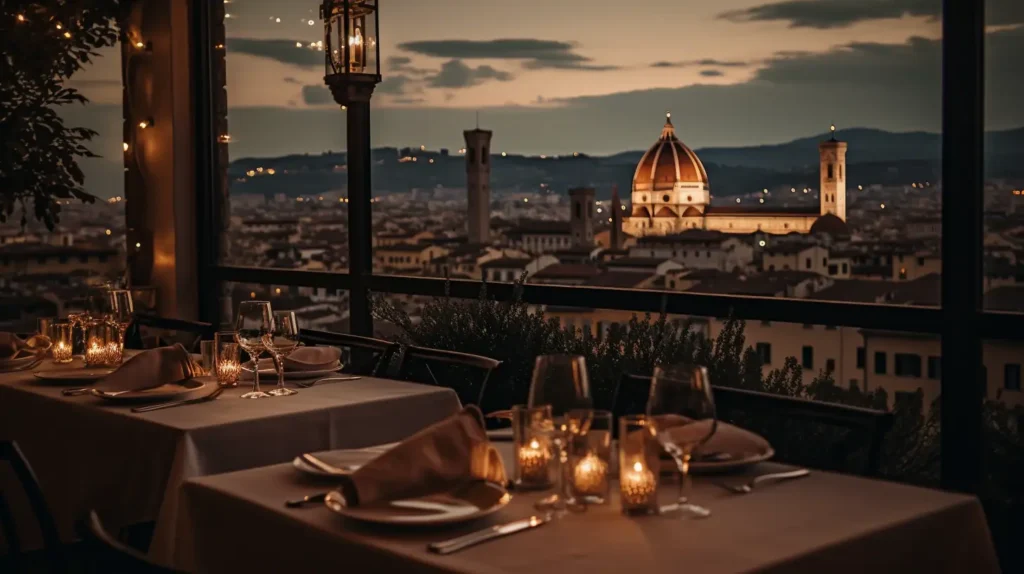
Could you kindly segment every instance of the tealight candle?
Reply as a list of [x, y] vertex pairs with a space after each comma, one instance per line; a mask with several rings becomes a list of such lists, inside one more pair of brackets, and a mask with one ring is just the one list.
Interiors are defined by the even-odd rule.
[[605, 496], [608, 464], [592, 451], [578, 461], [574, 469], [573, 476], [573, 488], [575, 493], [582, 496]]
[[237, 383], [241, 370], [240, 364], [236, 361], [230, 360], [218, 360], [216, 366], [216, 374], [218, 383], [224, 386], [233, 386]]
[[107, 366], [114, 366], [120, 364], [122, 361], [122, 345], [117, 342], [108, 342], [106, 348], [106, 355], [105, 357]]
[[543, 447], [535, 437], [530, 443], [519, 448], [518, 453], [518, 460], [522, 479], [532, 483], [539, 483], [546, 482], [549, 478], [549, 464], [551, 460], [551, 454], [549, 449]]
[[54, 363], [61, 364], [71, 363], [73, 359], [72, 345], [66, 341], [60, 340], [52, 348], [52, 356]]
[[655, 492], [656, 484], [654, 474], [644, 466], [642, 462], [636, 460], [633, 465], [622, 473], [620, 479], [621, 494], [624, 504], [631, 506], [646, 506], [650, 496]]
[[101, 366], [106, 364], [106, 358], [107, 354], [106, 347], [100, 343], [94, 340], [89, 342], [85, 354], [85, 361], [88, 366]]

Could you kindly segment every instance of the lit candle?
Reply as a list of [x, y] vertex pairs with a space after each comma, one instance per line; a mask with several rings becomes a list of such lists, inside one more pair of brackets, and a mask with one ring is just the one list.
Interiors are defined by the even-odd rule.
[[64, 341], [58, 341], [52, 348], [52, 357], [54, 362], [60, 364], [68, 363], [72, 361], [72, 346], [68, 343]]
[[551, 458], [551, 454], [548, 449], [543, 447], [537, 439], [533, 439], [529, 444], [519, 448], [518, 459], [522, 479], [527, 482], [536, 483], [547, 482], [549, 479], [549, 465]]
[[654, 492], [656, 487], [654, 474], [649, 470], [645, 468], [642, 462], [638, 461], [631, 465], [633, 466], [621, 475], [620, 482], [621, 492], [624, 503], [629, 506], [641, 506], [647, 504], [648, 499]]
[[94, 340], [89, 343], [85, 353], [85, 360], [87, 365], [92, 366], [98, 366], [106, 364], [106, 347]]
[[106, 349], [106, 361], [107, 365], [117, 365], [121, 363], [122, 359], [122, 346], [117, 342], [108, 342]]
[[216, 362], [216, 372], [218, 383], [224, 386], [234, 386], [237, 382], [241, 369], [240, 364], [236, 361], [223, 359]]
[[577, 464], [574, 469], [573, 476], [573, 486], [576, 493], [580, 495], [605, 495], [606, 487], [607, 463], [592, 452], [582, 458]]

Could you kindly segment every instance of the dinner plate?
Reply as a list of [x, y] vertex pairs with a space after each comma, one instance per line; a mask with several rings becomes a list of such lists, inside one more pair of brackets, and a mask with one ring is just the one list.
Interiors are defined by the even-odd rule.
[[[695, 460], [690, 463], [690, 470], [695, 474], [713, 474], [734, 472], [742, 470], [759, 463], [771, 459], [776, 452], [770, 447], [766, 451], [755, 453], [749, 453], [742, 457], [733, 457], [723, 453], [718, 457], [713, 456], [703, 460]], [[671, 470], [677, 468], [674, 461], [668, 461]]]
[[[334, 467], [343, 468], [353, 471], [387, 451], [399, 443], [390, 443], [362, 449], [348, 449], [319, 453], [315, 453], [316, 458]], [[306, 462], [302, 457], [298, 456], [293, 461], [293, 467], [298, 471], [307, 475], [323, 478], [335, 478], [334, 474], [326, 472]]]
[[116, 369], [106, 368], [69, 368], [61, 369], [48, 369], [34, 373], [35, 377], [43, 381], [56, 384], [76, 383], [96, 381], [101, 379], [112, 373]]
[[206, 382], [201, 379], [190, 379], [178, 383], [168, 384], [143, 390], [112, 392], [95, 389], [91, 389], [91, 393], [97, 397], [116, 402], [137, 402], [171, 400], [193, 394], [205, 386]]
[[[285, 380], [305, 380], [324, 377], [332, 375], [338, 372], [343, 367], [339, 361], [336, 365], [328, 369], [304, 371], [285, 371], [284, 376]], [[273, 368], [260, 368], [261, 381], [268, 381], [272, 380], [276, 381], [277, 373]], [[241, 379], [244, 380], [252, 380], [252, 371], [245, 369], [244, 364]]]
[[487, 516], [505, 507], [512, 500], [512, 495], [502, 486], [482, 481], [474, 481], [453, 489], [448, 492], [408, 499], [354, 507], [346, 507], [344, 498], [340, 492], [334, 491], [328, 493], [325, 499], [325, 505], [334, 512], [347, 518], [369, 523], [393, 525], [438, 525], [451, 524], [469, 521]]
[[16, 358], [12, 358], [0, 360], [0, 372], [7, 372], [20, 370], [32, 364], [41, 360], [42, 356], [38, 353], [25, 350], [21, 350]]

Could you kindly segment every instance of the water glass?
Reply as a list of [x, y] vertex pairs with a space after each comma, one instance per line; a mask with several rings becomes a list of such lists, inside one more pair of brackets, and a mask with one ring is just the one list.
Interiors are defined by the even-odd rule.
[[551, 428], [553, 424], [550, 405], [527, 407], [523, 405], [514, 405], [512, 409], [513, 441], [514, 449], [514, 470], [513, 481], [517, 488], [526, 489], [548, 489], [553, 483], [552, 479], [555, 468], [555, 448], [551, 440]]
[[246, 301], [239, 304], [239, 310], [236, 322], [236, 340], [249, 356], [253, 375], [253, 387], [251, 391], [243, 394], [240, 398], [249, 399], [269, 398], [273, 396], [260, 390], [260, 378], [258, 360], [259, 356], [265, 349], [265, 337], [272, 333], [273, 319], [271, 305], [266, 301]]
[[654, 514], [658, 512], [657, 496], [660, 453], [661, 449], [657, 440], [655, 426], [650, 418], [644, 415], [628, 415], [619, 418], [619, 473], [620, 497], [623, 514], [638, 515]]

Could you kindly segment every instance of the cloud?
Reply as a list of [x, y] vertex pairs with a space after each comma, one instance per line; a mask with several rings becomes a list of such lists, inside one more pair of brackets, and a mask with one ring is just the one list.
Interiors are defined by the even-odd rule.
[[229, 38], [226, 43], [228, 52], [240, 53], [268, 59], [305, 68], [324, 67], [324, 52], [307, 48], [297, 47], [297, 40], [273, 39]]
[[391, 102], [398, 104], [420, 104], [426, 101], [424, 98], [394, 98]]
[[[787, 22], [790, 27], [826, 29], [847, 27], [859, 22], [906, 17], [924, 17], [936, 22], [942, 17], [942, 0], [785, 0], [781, 2], [765, 4], [739, 10], [728, 11], [720, 14], [719, 18], [736, 22], [769, 21]], [[989, 0], [986, 13], [986, 24], [991, 25], [1004, 25], [1024, 23], [1024, 3], [1019, 0]]]
[[488, 65], [482, 65], [475, 68], [467, 65], [459, 59], [453, 59], [444, 63], [436, 74], [427, 78], [427, 82], [430, 87], [443, 88], [464, 88], [474, 86], [489, 80], [493, 80], [505, 82], [513, 79], [513, 75], [507, 72], [496, 69]]
[[301, 82], [297, 79], [293, 77], [284, 77], [283, 81], [288, 84], [300, 84], [303, 82]]
[[333, 96], [328, 88], [322, 85], [304, 85], [302, 88], [302, 99], [306, 105], [314, 106], [334, 103]]
[[387, 67], [388, 71], [414, 76], [424, 76], [434, 72], [434, 70], [413, 66], [411, 58], [403, 56], [392, 56], [387, 59]]
[[401, 75], [394, 76], [387, 76], [380, 82], [376, 88], [377, 92], [386, 94], [401, 95], [407, 93], [406, 91], [411, 80], [409, 77]]
[[524, 68], [533, 69], [568, 69], [597, 71], [618, 69], [616, 66], [592, 64], [592, 59], [575, 53], [576, 44], [558, 41], [527, 39], [463, 40], [440, 40], [407, 42], [398, 45], [400, 49], [425, 56], [456, 59], [499, 59], [522, 60]]
[[849, 86], [872, 86], [890, 89], [904, 89], [905, 84], [933, 90], [937, 94], [940, 88], [939, 79], [942, 61], [940, 41], [915, 37], [902, 44], [864, 43], [854, 43], [822, 53], [791, 56], [787, 55], [776, 56], [768, 61], [767, 65], [755, 74], [755, 79], [782, 85]]
[[706, 59], [681, 61], [660, 61], [652, 63], [650, 67], [655, 68], [678, 68], [704, 66], [725, 67], [745, 67], [751, 64], [747, 62], [741, 61], [729, 61], [713, 59]]
[[723, 71], [712, 69], [705, 69], [707, 70], [702, 70], [698, 73], [704, 77], [721, 77], [725, 75]]

